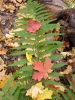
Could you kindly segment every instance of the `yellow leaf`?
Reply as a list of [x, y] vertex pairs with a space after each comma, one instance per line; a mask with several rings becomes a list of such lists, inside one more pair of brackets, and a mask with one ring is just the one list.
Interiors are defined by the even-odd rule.
[[[7, 82], [11, 77], [13, 75], [9, 74], [8, 76], [5, 76], [3, 80], [0, 80], [0, 88], [3, 88]], [[14, 83], [16, 82], [13, 81], [10, 86], [10, 87], [14, 86]]]
[[48, 88], [46, 88], [42, 94], [38, 94], [37, 99], [35, 100], [43, 100], [48, 99], [52, 99], [53, 91], [52, 90], [48, 90]]
[[31, 99], [36, 99], [38, 94], [39, 92], [39, 94], [42, 93], [43, 93], [43, 88], [44, 88], [41, 82], [38, 83], [30, 88], [31, 89], [27, 90], [26, 96], [30, 95], [29, 96], [33, 98]]
[[26, 52], [26, 56], [27, 60], [31, 63], [33, 63], [32, 60], [32, 55], [30, 53]]

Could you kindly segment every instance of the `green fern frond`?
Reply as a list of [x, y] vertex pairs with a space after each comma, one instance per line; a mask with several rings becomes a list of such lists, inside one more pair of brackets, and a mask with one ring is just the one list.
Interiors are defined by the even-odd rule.
[[[50, 11], [44, 9], [45, 7], [45, 6], [38, 3], [36, 1], [28, 0], [25, 8], [19, 11], [22, 13], [18, 16], [21, 17], [16, 21], [17, 27], [16, 25], [17, 32], [15, 29], [15, 36], [19, 37], [19, 39], [14, 42], [17, 42], [19, 45], [20, 46], [13, 48], [12, 47], [13, 53], [9, 55], [16, 56], [23, 55], [24, 58], [19, 60], [20, 61], [15, 61], [14, 63], [9, 65], [10, 66], [20, 66], [20, 69], [16, 71], [13, 75], [16, 79], [16, 76], [18, 79], [16, 85], [10, 89], [9, 94], [9, 98], [11, 94], [13, 98], [13, 94], [16, 99], [13, 99], [14, 100], [24, 100], [23, 97], [25, 96], [26, 90], [27, 89], [36, 83], [38, 81], [34, 81], [32, 78], [32, 76], [35, 71], [33, 69], [33, 63], [30, 63], [26, 57], [26, 54], [27, 52], [31, 54], [32, 56], [32, 62], [39, 60], [40, 60], [44, 61], [47, 57], [51, 58], [53, 60], [57, 59], [63, 56], [59, 55], [53, 55], [53, 52], [59, 48], [62, 44], [62, 42], [58, 41], [57, 41], [53, 39], [48, 40], [49, 37], [52, 38], [55, 36], [62, 35], [60, 34], [55, 32], [51, 33], [48, 31], [52, 30], [51, 31], [56, 28], [59, 28], [59, 26], [55, 24], [51, 24], [49, 23], [53, 20], [49, 20], [49, 17], [53, 15], [49, 12]], [[32, 19], [34, 21], [40, 20], [41, 26], [38, 31], [34, 33], [30, 32], [29, 32], [25, 29], [29, 27], [29, 22], [27, 21]], [[57, 85], [60, 84], [54, 81], [49, 79], [45, 80], [42, 79], [42, 83], [45, 84], [53, 84]], [[60, 67], [64, 66], [66, 64], [61, 63], [59, 64], [54, 64], [53, 69], [53, 70]], [[59, 74], [55, 71], [48, 75], [53, 76], [61, 76], [63, 75]], [[10, 82], [8, 82], [5, 87], [4, 90], [8, 90], [9, 86], [8, 88]], [[30, 100], [31, 100], [31, 98], [26, 96], [25, 99]], [[20, 83], [24, 83], [24, 85], [20, 85]], [[3, 92], [1, 92], [1, 96], [3, 96]], [[18, 96], [18, 99], [15, 97]], [[8, 98], [7, 100], [9, 100]], [[12, 100], [11, 98], [10, 100]]]
[[[21, 37], [19, 39], [19, 40], [14, 41], [17, 42], [19, 45], [20, 43], [22, 44], [17, 47], [11, 49], [15, 50], [14, 51], [11, 55], [15, 56], [24, 55], [26, 58], [26, 52], [30, 53], [34, 58], [32, 59], [33, 61], [38, 60], [43, 60], [47, 57], [51, 58], [53, 60], [61, 57], [59, 56], [61, 55], [54, 55], [51, 53], [58, 49], [57, 48], [61, 47], [62, 43], [62, 42], [51, 39], [52, 40], [48, 40], [49, 37], [53, 37], [56, 36], [61, 35], [61, 34], [54, 32], [56, 33], [52, 32], [54, 33], [49, 33], [49, 31], [59, 27], [58, 25], [54, 24], [50, 24], [51, 20], [47, 19], [52, 15], [49, 11], [44, 9], [45, 7], [45, 6], [40, 4], [35, 1], [32, 2], [32, 0], [28, 0], [28, 1], [25, 8], [19, 11], [21, 11], [20, 17], [17, 21], [16, 24], [17, 22], [17, 27], [16, 27], [17, 29], [21, 28], [21, 30], [15, 31], [15, 36]], [[24, 68], [21, 68], [13, 75], [18, 76], [22, 77], [22, 75], [24, 79], [28, 77], [30, 79], [33, 72], [32, 70], [32, 73], [30, 69], [30, 71], [28, 70], [27, 72], [27, 66], [29, 69], [28, 64], [28, 62], [25, 57], [25, 59], [21, 59], [20, 61], [15, 62], [9, 66], [16, 66], [18, 65], [23, 67], [24, 65], [25, 70], [22, 69]], [[35, 33], [34, 34], [27, 31], [27, 30], [25, 29], [29, 27], [28, 20], [29, 20], [32, 19], [35, 21], [35, 20], [39, 20], [41, 24], [41, 26], [39, 30]], [[55, 64], [53, 67], [53, 69], [61, 67], [65, 65], [66, 64]], [[57, 73], [55, 72], [51, 74], [55, 75]], [[60, 74], [57, 76], [61, 76]], [[48, 34], [45, 33], [48, 32]], [[17, 51], [17, 52], [15, 51], [16, 49]]]

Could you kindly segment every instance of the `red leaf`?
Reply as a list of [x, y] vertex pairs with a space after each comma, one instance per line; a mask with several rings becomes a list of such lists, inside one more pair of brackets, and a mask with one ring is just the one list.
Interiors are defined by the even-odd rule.
[[42, 78], [47, 79], [48, 77], [48, 73], [51, 73], [52, 71], [52, 69], [51, 69], [53, 65], [54, 64], [50, 62], [52, 61], [48, 58], [47, 57], [44, 63], [44, 64], [39, 60], [40, 61], [35, 61], [33, 65], [34, 65], [34, 69], [38, 71], [39, 72], [34, 72], [33, 76], [31, 77], [35, 80], [36, 80], [40, 81]]
[[38, 20], [39, 21], [29, 20], [29, 26], [31, 27], [26, 28], [26, 30], [32, 33], [34, 33], [38, 30], [40, 29], [41, 25], [40, 21]]
[[66, 47], [70, 47], [70, 43], [69, 42], [65, 42], [62, 44]]
[[74, 85], [75, 85], [75, 79], [73, 77], [71, 80]]

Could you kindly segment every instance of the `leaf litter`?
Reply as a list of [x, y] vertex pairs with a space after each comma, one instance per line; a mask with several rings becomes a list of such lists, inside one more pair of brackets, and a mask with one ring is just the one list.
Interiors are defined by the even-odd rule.
[[[13, 33], [10, 31], [14, 28], [15, 24], [16, 23], [14, 23], [17, 17], [18, 16], [16, 16], [20, 6], [21, 7], [22, 7], [24, 2], [26, 1], [24, 0], [16, 0], [18, 1], [14, 0], [0, 0], [0, 88], [2, 89], [6, 82], [17, 69], [19, 69], [19, 67], [9, 67], [11, 68], [7, 67], [7, 66], [16, 60], [21, 59], [25, 57], [25, 55], [13, 57], [7, 55], [11, 53], [9, 52], [11, 52], [13, 51], [9, 49], [17, 46], [20, 44], [15, 43], [17, 44], [12, 43], [14, 42], [12, 41], [17, 39], [17, 37], [14, 38], [14, 34], [10, 34]], [[69, 65], [62, 66], [61, 68], [55, 70], [58, 72], [63, 74], [63, 76], [59, 77], [52, 78], [55, 79], [53, 80], [59, 81], [67, 86], [69, 85], [68, 80], [69, 78], [71, 81], [71, 74], [75, 74], [75, 48], [71, 48], [73, 49], [70, 51], [65, 51], [64, 53], [64, 48], [61, 50], [57, 49], [59, 50], [55, 51], [56, 54], [62, 54], [63, 56], [63, 58], [59, 59], [58, 59], [55, 61], [53, 61], [54, 63], [65, 62]], [[61, 86], [55, 86], [58, 87], [60, 90], [64, 91], [64, 88]], [[68, 45], [70, 44], [66, 43], [67, 46], [70, 46]], [[54, 38], [57, 39], [57, 37]]]

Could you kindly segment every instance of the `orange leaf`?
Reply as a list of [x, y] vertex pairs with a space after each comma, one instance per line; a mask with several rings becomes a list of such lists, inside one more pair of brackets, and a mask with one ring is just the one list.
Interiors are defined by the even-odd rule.
[[7, 53], [7, 49], [2, 48], [0, 51], [0, 55], [1, 53], [2, 55]]
[[38, 71], [39, 72], [34, 72], [33, 76], [31, 77], [35, 80], [36, 80], [40, 81], [42, 78], [47, 79], [48, 77], [48, 73], [51, 73], [52, 71], [52, 69], [51, 69], [53, 65], [54, 64], [50, 62], [52, 61], [48, 58], [47, 57], [44, 63], [43, 63], [39, 60], [40, 61], [36, 61], [32, 64], [34, 65], [34, 69]]
[[[0, 80], [0, 88], [2, 89], [10, 78], [11, 78], [11, 74], [9, 74], [9, 75], [4, 77], [3, 80]], [[13, 81], [10, 86], [10, 87], [14, 86], [14, 83], [16, 82]]]

